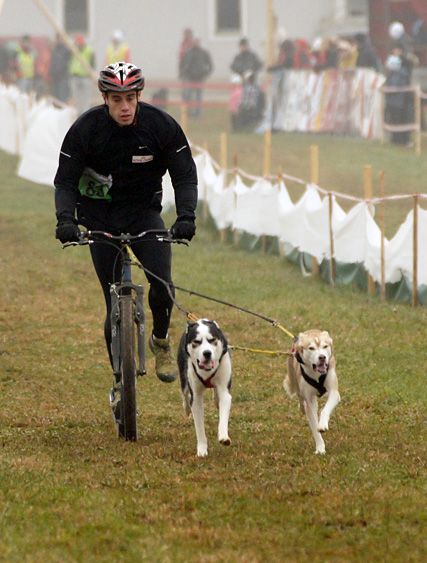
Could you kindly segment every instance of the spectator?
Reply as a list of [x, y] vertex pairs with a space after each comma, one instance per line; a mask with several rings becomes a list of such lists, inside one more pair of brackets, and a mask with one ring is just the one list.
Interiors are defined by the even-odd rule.
[[52, 95], [57, 99], [63, 102], [67, 102], [70, 96], [69, 72], [69, 68], [71, 53], [59, 34], [57, 34], [52, 50], [49, 75], [51, 79], [51, 87]]
[[362, 68], [371, 68], [377, 71], [381, 70], [380, 69], [380, 63], [377, 55], [370, 41], [368, 36], [365, 34], [359, 33], [355, 35], [355, 41], [357, 45], [358, 50], [358, 54], [356, 62], [356, 66]]
[[411, 51], [412, 38], [406, 33], [404, 25], [399, 21], [393, 21], [388, 28], [389, 36], [392, 39], [393, 47], [402, 48], [405, 54]]
[[236, 130], [237, 116], [239, 108], [242, 98], [243, 88], [241, 76], [237, 74], [233, 74], [231, 78], [231, 83], [229, 103], [229, 108], [231, 117], [231, 121], [232, 131]]
[[185, 28], [183, 32], [183, 37], [180, 44], [178, 58], [178, 67], [179, 71], [178, 73], [180, 78], [181, 78], [180, 74], [181, 62], [186, 52], [192, 47], [194, 39], [193, 35], [193, 31], [189, 28]]
[[309, 44], [303, 39], [296, 39], [294, 43], [295, 49], [293, 60], [293, 68], [298, 69], [311, 69], [310, 51]]
[[125, 37], [123, 32], [118, 29], [113, 32], [111, 39], [111, 43], [107, 47], [106, 54], [106, 58], [105, 65], [112, 64], [119, 61], [129, 62], [131, 58], [130, 49], [128, 45], [125, 41]]
[[[90, 72], [88, 67], [94, 67], [94, 53], [92, 47], [87, 44], [83, 35], [79, 34], [75, 36], [75, 44], [80, 54], [80, 58], [72, 54], [69, 65], [70, 83], [72, 96], [79, 115], [91, 107], [91, 100], [92, 80], [90, 76]], [[84, 60], [87, 64], [82, 64]]]
[[232, 122], [233, 130], [237, 131], [248, 130], [254, 130], [262, 118], [265, 106], [265, 95], [256, 82], [256, 74], [252, 71], [246, 71], [243, 78], [243, 87], [241, 100], [238, 109], [237, 114], [232, 115]]
[[337, 44], [338, 52], [338, 68], [342, 70], [350, 70], [355, 68], [358, 55], [357, 46], [349, 40], [340, 39]]
[[202, 48], [198, 39], [194, 39], [193, 44], [186, 52], [181, 60], [180, 69], [180, 77], [185, 81], [194, 84], [186, 84], [183, 90], [183, 99], [189, 104], [189, 116], [195, 118], [199, 117], [201, 112], [202, 92], [202, 87], [201, 83], [204, 82], [211, 73], [213, 69], [212, 59], [208, 51]]
[[339, 54], [337, 42], [336, 38], [329, 38], [325, 40], [325, 63], [323, 69], [338, 68], [339, 60]]
[[239, 43], [239, 52], [234, 58], [230, 66], [231, 70], [235, 73], [241, 76], [243, 80], [245, 74], [249, 71], [253, 73], [253, 77], [252, 80], [256, 81], [257, 72], [262, 68], [262, 63], [256, 53], [250, 50], [249, 46], [249, 42], [247, 38], [242, 38]]
[[318, 36], [313, 42], [311, 51], [310, 56], [311, 61], [311, 65], [314, 71], [319, 71], [324, 69], [326, 65], [327, 58], [327, 54], [324, 41]]
[[273, 71], [293, 68], [294, 64], [295, 46], [292, 40], [286, 39], [280, 44], [279, 49], [277, 60], [275, 64], [268, 67], [267, 71]]
[[417, 18], [412, 27], [412, 36], [415, 44], [427, 44], [427, 23], [423, 20], [421, 18]]
[[[385, 86], [397, 88], [407, 86], [411, 84], [412, 62], [404, 54], [404, 46], [393, 47], [391, 54], [386, 58], [385, 67], [387, 76]], [[411, 123], [413, 121], [412, 92], [391, 92], [386, 94], [385, 118], [385, 122], [392, 125], [402, 125]], [[396, 144], [405, 145], [409, 143], [409, 131], [397, 131], [391, 133], [391, 141]]]
[[23, 35], [16, 53], [17, 84], [22, 91], [28, 93], [33, 90], [34, 86], [35, 70], [35, 55], [31, 46], [31, 39], [29, 35]]
[[0, 44], [0, 81], [5, 82], [7, 81], [8, 73], [8, 66], [9, 60], [8, 51], [5, 45], [4, 44]]

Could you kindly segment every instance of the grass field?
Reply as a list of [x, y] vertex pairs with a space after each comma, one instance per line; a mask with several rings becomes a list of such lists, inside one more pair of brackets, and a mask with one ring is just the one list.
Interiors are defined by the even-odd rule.
[[[177, 384], [164, 385], [155, 378], [150, 357], [148, 374], [138, 382], [140, 439], [135, 445], [116, 440], [107, 401], [111, 378], [102, 336], [103, 301], [86, 249], [61, 250], [54, 236], [52, 189], [15, 178], [16, 159], [1, 154], [0, 163], [1, 304], [0, 309], [0, 385], [2, 400], [0, 415], [0, 560], [10, 562], [139, 561], [177, 562], [388, 561], [426, 561], [426, 426], [425, 345], [427, 334], [427, 309], [382, 303], [348, 287], [334, 289], [317, 280], [301, 277], [299, 270], [279, 257], [245, 252], [219, 243], [216, 234], [200, 225], [191, 247], [175, 249], [174, 282], [273, 316], [294, 333], [313, 327], [328, 329], [334, 337], [342, 402], [334, 413], [326, 440], [327, 456], [315, 456], [310, 431], [296, 404], [286, 399], [282, 387], [285, 360], [235, 351], [230, 449], [215, 442], [217, 418], [212, 401], [207, 401], [206, 425], [210, 449], [209, 458], [196, 459], [193, 423], [184, 418]], [[322, 151], [331, 180], [336, 159], [336, 184], [349, 190], [364, 155], [375, 156], [399, 175], [395, 185], [404, 185], [410, 173], [412, 190], [425, 191], [426, 163], [390, 146], [389, 158], [380, 146], [324, 138]], [[288, 351], [290, 339], [260, 320], [209, 302], [178, 294], [183, 305], [200, 316], [216, 318], [233, 344]], [[287, 172], [298, 175], [303, 168], [299, 158], [314, 139], [284, 135], [281, 151], [296, 168]], [[185, 325], [184, 318], [175, 310], [171, 331], [175, 343]], [[242, 151], [249, 156], [257, 139], [241, 137]]]

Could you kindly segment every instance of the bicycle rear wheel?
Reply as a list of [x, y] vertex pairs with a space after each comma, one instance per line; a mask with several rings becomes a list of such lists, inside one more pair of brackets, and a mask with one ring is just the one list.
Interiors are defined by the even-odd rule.
[[121, 379], [121, 395], [120, 399], [121, 409], [121, 424], [120, 433], [125, 440], [133, 441], [137, 441], [137, 431], [136, 382], [135, 341], [135, 327], [134, 320], [132, 296], [130, 295], [122, 295], [120, 301], [120, 337]]

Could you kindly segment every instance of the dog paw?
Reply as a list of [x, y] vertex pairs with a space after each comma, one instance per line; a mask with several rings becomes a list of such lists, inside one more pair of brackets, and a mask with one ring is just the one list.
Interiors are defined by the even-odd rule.
[[324, 455], [326, 453], [325, 446], [320, 446], [316, 448], [315, 453], [317, 455]]
[[222, 445], [226, 446], [230, 446], [231, 444], [231, 439], [228, 437], [224, 438], [219, 439], [219, 443]]
[[319, 422], [318, 427], [318, 431], [322, 433], [328, 431], [328, 422]]
[[205, 457], [209, 454], [208, 453], [207, 447], [198, 447], [197, 450], [197, 456], [200, 457]]

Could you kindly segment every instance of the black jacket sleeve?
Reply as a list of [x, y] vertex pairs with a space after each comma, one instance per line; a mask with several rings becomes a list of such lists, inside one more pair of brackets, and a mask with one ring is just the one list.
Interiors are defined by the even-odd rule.
[[77, 126], [74, 124], [70, 129], [66, 135], [61, 148], [59, 159], [59, 164], [54, 181], [55, 189], [55, 200], [56, 214], [58, 222], [66, 220], [71, 220], [75, 221], [75, 213], [77, 200], [79, 195], [78, 186], [84, 167], [86, 150], [83, 143]]
[[176, 212], [178, 217], [184, 217], [194, 219], [197, 202], [197, 174], [196, 167], [191, 152], [190, 145], [184, 133], [178, 123], [174, 121], [168, 141], [165, 147], [165, 160], [172, 182], [175, 194], [175, 198]]

